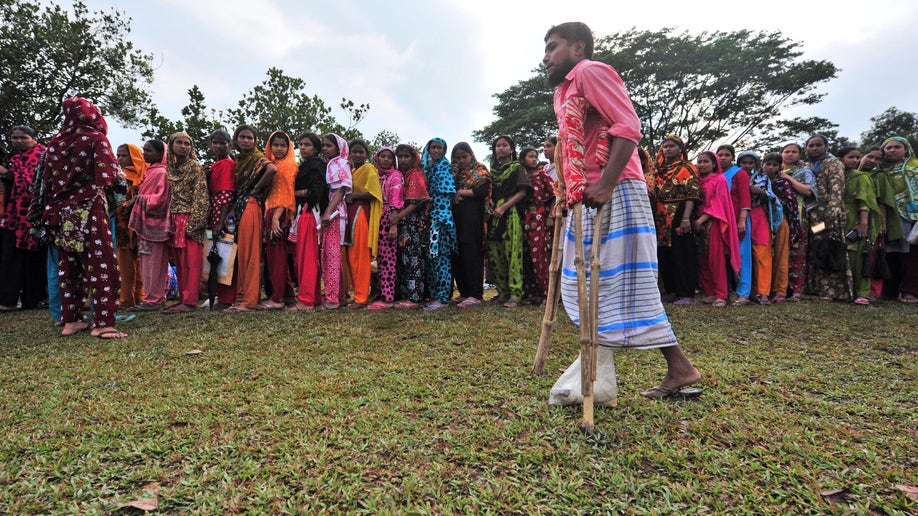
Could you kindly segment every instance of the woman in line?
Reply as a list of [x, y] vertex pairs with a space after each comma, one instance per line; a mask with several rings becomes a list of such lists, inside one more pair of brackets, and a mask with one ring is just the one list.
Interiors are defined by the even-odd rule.
[[383, 196], [377, 169], [368, 159], [369, 155], [368, 144], [362, 139], [357, 138], [349, 142], [349, 154], [352, 165], [352, 189], [345, 197], [348, 213], [348, 225], [344, 241], [347, 248], [347, 260], [350, 282], [354, 292], [354, 302], [350, 308], [363, 308], [367, 307], [371, 289], [372, 272], [371, 267], [372, 260], [377, 256], [378, 248], [380, 218], [382, 214]]
[[[876, 223], [879, 233], [870, 253], [867, 269], [869, 273], [871, 286], [869, 299], [872, 303], [884, 295], [884, 283], [893, 276], [887, 257], [887, 249], [890, 243], [901, 245], [899, 241], [903, 239], [902, 229], [896, 200], [887, 170], [884, 170], [885, 154], [881, 146], [875, 146], [879, 151], [880, 160], [877, 166], [871, 169], [864, 169], [871, 177], [877, 198], [877, 203], [880, 210], [880, 220]], [[865, 151], [866, 156], [874, 151], [874, 146]]]
[[789, 143], [784, 145], [781, 152], [783, 170], [778, 176], [791, 184], [796, 193], [797, 201], [797, 211], [799, 223], [796, 230], [791, 226], [788, 274], [788, 290], [791, 294], [787, 297], [788, 301], [796, 302], [802, 299], [804, 292], [806, 279], [806, 267], [809, 244], [809, 225], [806, 211], [817, 203], [817, 192], [815, 186], [815, 177], [812, 171], [802, 159], [803, 147], [796, 143]]
[[448, 146], [442, 138], [433, 138], [426, 145], [421, 159], [428, 185], [428, 190], [431, 199], [430, 212], [430, 227], [427, 265], [428, 269], [427, 284], [432, 301], [424, 309], [428, 311], [438, 310], [447, 307], [452, 294], [453, 279], [451, 265], [452, 254], [456, 251], [456, 230], [452, 212], [453, 200], [456, 194], [456, 187], [449, 160], [444, 157]]
[[11, 146], [15, 152], [9, 161], [9, 169], [0, 166], [0, 179], [4, 184], [7, 194], [0, 217], [0, 299], [0, 312], [14, 311], [21, 302], [21, 309], [35, 309], [41, 301], [47, 298], [45, 260], [46, 250], [31, 233], [32, 225], [27, 218], [33, 195], [29, 187], [35, 176], [36, 168], [46, 151], [45, 146], [37, 142], [35, 131], [31, 127], [19, 125], [12, 128], [9, 133]]
[[[209, 138], [211, 150], [216, 160], [210, 167], [208, 178], [208, 186], [210, 197], [209, 224], [214, 244], [227, 233], [235, 234], [235, 219], [230, 216], [235, 195], [235, 186], [234, 173], [235, 163], [230, 153], [230, 149], [232, 137], [228, 132], [222, 129], [218, 129], [211, 134]], [[218, 282], [216, 291], [217, 297], [217, 302], [213, 309], [223, 310], [235, 303], [236, 299], [236, 290], [232, 282], [228, 285]]]
[[513, 139], [505, 134], [494, 139], [492, 143], [491, 179], [492, 183], [492, 197], [489, 209], [490, 218], [488, 228], [488, 266], [497, 291], [494, 301], [510, 308], [518, 306], [523, 294], [523, 228], [520, 207], [531, 191], [531, 185], [528, 174], [520, 168]]
[[130, 205], [130, 217], [128, 227], [138, 236], [138, 252], [140, 259], [142, 281], [145, 287], [142, 302], [133, 306], [132, 311], [148, 311], [161, 310], [165, 304], [169, 278], [169, 253], [168, 244], [174, 232], [174, 225], [170, 210], [171, 204], [171, 192], [165, 163], [166, 155], [166, 146], [161, 140], [150, 140], [143, 145], [143, 154], [147, 167], [144, 179]]
[[396, 225], [398, 229], [397, 274], [398, 296], [401, 300], [394, 307], [404, 309], [416, 309], [424, 298], [427, 267], [427, 252], [429, 241], [429, 221], [426, 213], [430, 199], [426, 177], [420, 166], [420, 155], [414, 147], [406, 144], [399, 144], [396, 148], [397, 167], [404, 175], [404, 209], [390, 216], [390, 224]]
[[51, 139], [46, 156], [44, 180], [45, 206], [43, 223], [59, 253], [60, 287], [62, 298], [63, 335], [72, 335], [86, 330], [91, 325], [81, 320], [85, 294], [91, 292], [93, 307], [92, 336], [105, 339], [123, 338], [127, 336], [114, 327], [120, 281], [111, 230], [109, 214], [121, 201], [115, 193], [119, 183], [124, 186], [115, 154], [106, 136], [107, 125], [98, 107], [86, 99], [74, 97], [63, 101], [63, 128]]
[[[453, 258], [453, 273], [461, 301], [456, 305], [460, 308], [465, 308], [481, 304], [483, 297], [486, 211], [490, 201], [491, 185], [488, 168], [477, 160], [471, 147], [467, 142], [460, 142], [452, 149], [451, 160], [457, 190], [456, 203], [453, 207], [453, 215], [456, 227], [458, 249]], [[546, 140], [546, 154], [549, 150], [550, 140]]]
[[[843, 149], [838, 152], [845, 167], [845, 177], [844, 200], [846, 212], [846, 232], [848, 259], [854, 290], [854, 303], [861, 305], [870, 305], [870, 292], [871, 284], [869, 271], [864, 270], [870, 265], [870, 254], [880, 234], [880, 228], [883, 223], [883, 214], [877, 202], [877, 196], [872, 178], [867, 171], [877, 167], [882, 159], [882, 150], [878, 147], [871, 147], [862, 155], [856, 148], [852, 150]], [[859, 156], [858, 164], [850, 168], [854, 156]], [[857, 236], [856, 241], [848, 237], [853, 230]]]
[[379, 225], [377, 259], [377, 270], [379, 281], [380, 299], [368, 306], [368, 310], [379, 310], [391, 308], [395, 300], [396, 288], [397, 260], [397, 243], [398, 229], [397, 224], [391, 224], [391, 216], [399, 211], [404, 207], [403, 185], [403, 174], [395, 167], [396, 157], [394, 149], [384, 146], [379, 149], [374, 156], [374, 162], [380, 178], [383, 206]]
[[789, 263], [792, 234], [796, 234], [799, 228], [800, 222], [797, 207], [797, 195], [791, 183], [780, 172], [782, 168], [782, 158], [780, 153], [767, 153], [763, 159], [762, 170], [771, 183], [771, 188], [781, 206], [781, 219], [778, 228], [773, 237], [773, 250], [771, 288], [771, 302], [780, 303], [787, 301], [789, 278]]
[[[810, 137], [806, 142], [807, 166], [812, 170], [816, 180], [817, 202], [807, 213], [812, 235], [810, 241], [810, 257], [807, 268], [806, 291], [826, 300], [850, 301], [852, 297], [852, 279], [847, 260], [847, 254], [844, 250], [844, 237], [847, 217], [843, 198], [845, 186], [845, 169], [841, 161], [828, 152], [828, 141], [825, 136], [817, 134]], [[837, 262], [834, 268], [829, 262]]]
[[692, 305], [698, 281], [697, 276], [697, 254], [695, 238], [691, 226], [694, 207], [701, 202], [701, 188], [696, 168], [689, 162], [683, 140], [676, 135], [666, 135], [656, 157], [656, 175], [652, 178], [654, 215], [657, 237], [659, 270], [665, 291], [671, 296], [675, 296], [675, 304]]
[[233, 216], [236, 222], [236, 234], [237, 254], [234, 269], [235, 284], [239, 301], [226, 310], [229, 314], [256, 310], [259, 304], [261, 291], [262, 246], [264, 222], [263, 215], [263, 206], [278, 169], [266, 159], [263, 153], [257, 146], [257, 130], [252, 126], [244, 124], [237, 127], [232, 138], [237, 152], [235, 159], [234, 182], [236, 193]]
[[699, 283], [706, 297], [703, 301], [717, 307], [725, 307], [728, 293], [727, 264], [735, 270], [739, 268], [740, 251], [736, 223], [736, 213], [732, 205], [732, 198], [717, 155], [710, 151], [704, 151], [698, 156], [696, 163], [703, 200], [697, 208], [699, 214], [693, 223], [693, 229], [699, 236], [698, 240], [697, 257]]
[[[918, 245], [909, 244], [907, 237], [918, 219], [918, 157], [907, 139], [900, 136], [893, 136], [883, 142], [884, 160], [882, 167], [888, 178], [897, 209], [898, 222], [903, 236], [900, 240], [894, 241], [893, 229], [889, 231], [890, 244], [887, 249], [887, 257], [892, 275], [888, 285], [884, 286], [885, 294], [892, 299], [899, 299], [905, 303], [918, 303]], [[887, 226], [891, 228], [897, 223], [894, 217], [887, 221]]]
[[329, 202], [320, 219], [322, 230], [322, 253], [321, 260], [325, 291], [324, 309], [330, 310], [339, 309], [342, 303], [342, 250], [344, 234], [347, 225], [347, 210], [344, 201], [346, 194], [350, 192], [352, 187], [352, 177], [351, 168], [348, 160], [349, 150], [347, 142], [337, 134], [329, 133], [322, 138], [322, 152], [327, 162], [325, 179], [329, 189]]
[[552, 229], [554, 222], [551, 211], [555, 200], [553, 182], [538, 164], [538, 153], [533, 147], [524, 147], [520, 153], [520, 164], [529, 176], [532, 187], [532, 194], [524, 208], [524, 293], [527, 299], [534, 304], [538, 305], [544, 302], [547, 295], [552, 238]]
[[285, 299], [293, 296], [293, 288], [289, 269], [288, 252], [288, 233], [296, 208], [294, 192], [294, 183], [298, 172], [298, 168], [289, 136], [282, 131], [275, 131], [267, 138], [265, 156], [277, 169], [270, 191], [265, 201], [264, 234], [263, 244], [265, 249], [266, 282], [270, 287], [270, 297], [258, 305], [259, 310], [278, 310], [285, 307]]
[[321, 145], [320, 138], [315, 133], [307, 132], [299, 137], [299, 149], [301, 161], [294, 185], [294, 191], [297, 208], [297, 214], [295, 228], [290, 235], [296, 246], [294, 261], [298, 283], [297, 303], [287, 309], [293, 311], [312, 311], [321, 305], [321, 267], [320, 263], [321, 215], [326, 209], [329, 201], [328, 192], [328, 185], [325, 180], [326, 162], [320, 157]]
[[732, 145], [726, 144], [718, 147], [716, 153], [722, 170], [731, 192], [731, 197], [737, 219], [736, 227], [740, 244], [740, 267], [732, 269], [736, 285], [735, 290], [737, 297], [733, 304], [738, 306], [747, 305], [751, 294], [753, 267], [753, 258], [750, 221], [749, 214], [751, 210], [751, 177], [743, 168], [734, 164], [735, 156], [735, 150]]
[[140, 266], [140, 258], [137, 248], [137, 235], [128, 228], [131, 211], [128, 206], [131, 200], [136, 196], [143, 179], [147, 166], [143, 156], [143, 150], [136, 145], [124, 143], [117, 148], [117, 158], [128, 185], [125, 203], [116, 209], [115, 215], [116, 225], [117, 259], [121, 277], [120, 308], [129, 309], [142, 301], [144, 297]]
[[209, 204], [208, 188], [203, 167], [197, 159], [190, 136], [182, 131], [171, 135], [168, 143], [167, 174], [171, 195], [171, 204], [170, 209], [173, 222], [172, 254], [175, 264], [181, 302], [167, 309], [165, 313], [180, 313], [194, 311], [199, 301], [199, 289], [203, 259], [203, 245], [206, 238], [206, 232]]
[[771, 303], [770, 297], [773, 273], [774, 233], [778, 231], [783, 220], [783, 212], [779, 201], [773, 190], [773, 186], [770, 177], [764, 170], [757, 154], [753, 151], [745, 151], [738, 154], [737, 163], [751, 176], [751, 204], [749, 232], [751, 234], [753, 257], [753, 300], [766, 306]]

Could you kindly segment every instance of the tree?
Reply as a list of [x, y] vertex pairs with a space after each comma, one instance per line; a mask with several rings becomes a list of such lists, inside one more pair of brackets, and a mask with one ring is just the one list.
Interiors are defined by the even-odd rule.
[[861, 134], [861, 138], [865, 145], [881, 144], [887, 138], [893, 136], [901, 136], [907, 138], [911, 144], [913, 148], [918, 148], [918, 116], [914, 113], [900, 111], [895, 107], [891, 107], [879, 115], [875, 116], [870, 119], [872, 125], [869, 130]]
[[205, 104], [205, 97], [197, 85], [188, 90], [189, 104], [181, 109], [183, 120], [174, 122], [162, 115], [156, 107], [151, 108], [146, 124], [148, 128], [141, 134], [145, 138], [155, 138], [167, 141], [168, 137], [177, 132], [182, 131], [188, 133], [192, 140], [198, 158], [204, 160], [210, 160], [214, 158], [209, 145], [209, 135], [224, 125], [219, 120], [222, 114], [213, 109], [208, 110]]
[[[309, 96], [305, 91], [305, 80], [288, 76], [280, 69], [273, 67], [267, 71], [268, 78], [243, 96], [236, 108], [231, 108], [227, 112], [234, 125], [247, 123], [257, 127], [260, 138], [266, 138], [272, 131], [281, 130], [296, 134], [310, 130], [318, 133], [333, 132], [344, 133], [347, 129], [340, 125], [331, 114], [331, 110], [319, 96]], [[351, 115], [355, 123], [362, 119], [364, 113], [369, 106], [363, 105], [355, 108], [352, 101], [349, 107], [354, 108]], [[342, 99], [342, 108], [347, 110], [346, 99]]]
[[544, 67], [533, 70], [537, 75], [513, 85], [503, 92], [493, 95], [499, 100], [493, 110], [498, 119], [481, 129], [473, 132], [472, 136], [476, 141], [489, 144], [500, 134], [510, 135], [518, 145], [532, 144], [537, 147], [549, 136], [557, 133], [557, 125], [552, 105], [553, 93], [544, 80]]
[[[775, 121], [783, 110], [791, 107], [818, 103], [824, 94], [814, 93], [816, 86], [836, 76], [837, 69], [830, 61], [800, 60], [799, 44], [784, 37], [778, 32], [753, 32], [746, 30], [697, 34], [675, 33], [672, 28], [655, 31], [639, 31], [633, 28], [596, 41], [594, 58], [613, 65], [626, 84], [642, 125], [643, 145], [654, 150], [666, 134], [680, 134], [691, 149], [707, 148], [717, 142], [744, 144], [753, 138], [756, 129]], [[538, 141], [557, 127], [550, 105], [551, 94], [538, 77], [531, 77], [496, 95], [499, 102], [493, 111], [500, 119], [474, 134], [478, 141], [488, 142], [493, 135], [501, 131], [522, 136], [521, 141]]]
[[152, 56], [136, 49], [126, 37], [130, 31], [131, 19], [117, 10], [91, 12], [81, 0], [74, 1], [70, 12], [56, 4], [23, 0], [0, 0], [0, 126], [0, 150], [6, 147], [10, 127], [20, 124], [31, 125], [42, 140], [47, 141], [60, 127], [62, 101], [69, 96], [78, 95], [92, 99], [107, 117], [112, 117], [131, 127], [137, 127], [150, 102], [149, 87], [153, 78]]
[[400, 143], [400, 138], [398, 134], [392, 131], [383, 129], [368, 142], [374, 154], [380, 147], [390, 147], [394, 149]]
[[771, 121], [757, 128], [755, 132], [756, 136], [750, 139], [749, 148], [771, 151], [780, 151], [784, 143], [791, 141], [798, 142], [802, 145], [811, 135], [820, 134], [826, 136], [829, 141], [830, 152], [834, 153], [839, 149], [846, 146], [857, 146], [857, 142], [839, 134], [837, 129], [838, 125], [822, 117], [795, 117], [797, 118]]

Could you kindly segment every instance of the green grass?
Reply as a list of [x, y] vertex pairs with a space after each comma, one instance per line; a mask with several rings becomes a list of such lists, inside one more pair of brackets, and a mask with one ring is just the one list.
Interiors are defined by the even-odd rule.
[[596, 411], [596, 433], [587, 436], [579, 430], [580, 409], [548, 407], [548, 389], [577, 352], [576, 331], [561, 313], [544, 376], [529, 374], [541, 322], [541, 309], [485, 307], [437, 312], [359, 312], [145, 315], [122, 327], [132, 335], [124, 341], [100, 341], [85, 335], [62, 339], [43, 310], [0, 315], [0, 513], [107, 513], [158, 490], [161, 513], [237, 513], [357, 512], [372, 513], [842, 513], [915, 514], [918, 507], [894, 486], [918, 484], [918, 365], [918, 314], [915, 307], [889, 303], [869, 308], [820, 302], [744, 308], [668, 307], [674, 327], [687, 353], [704, 375], [705, 396], [693, 401], [649, 401], [636, 394], [661, 379], [665, 365], [658, 351], [617, 352], [620, 406]]

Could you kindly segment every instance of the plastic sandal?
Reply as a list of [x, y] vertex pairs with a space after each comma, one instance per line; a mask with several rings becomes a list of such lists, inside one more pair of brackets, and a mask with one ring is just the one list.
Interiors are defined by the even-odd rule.
[[435, 311], [443, 309], [447, 307], [448, 305], [438, 302], [431, 302], [424, 307], [424, 311]]
[[854, 304], [861, 305], [869, 305], [870, 303], [869, 299], [864, 297], [859, 297], [854, 300]]
[[393, 307], [393, 304], [382, 301], [377, 301], [366, 307], [367, 310], [371, 310], [375, 311], [388, 309]]
[[712, 306], [717, 307], [725, 307], [726, 305], [726, 300], [722, 299], [717, 299], [713, 302]]

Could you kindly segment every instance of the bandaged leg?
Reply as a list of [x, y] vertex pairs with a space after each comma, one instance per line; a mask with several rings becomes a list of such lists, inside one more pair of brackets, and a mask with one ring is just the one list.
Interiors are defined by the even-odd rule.
[[[594, 404], [599, 405], [610, 404], [616, 400], [618, 391], [614, 363], [614, 353], [612, 348], [600, 346], [597, 349], [597, 374], [594, 386]], [[576, 359], [559, 378], [551, 390], [549, 401], [549, 405], [570, 405], [581, 404], [583, 400], [581, 385], [581, 366], [580, 355]]]

